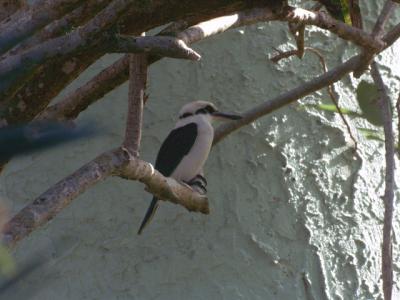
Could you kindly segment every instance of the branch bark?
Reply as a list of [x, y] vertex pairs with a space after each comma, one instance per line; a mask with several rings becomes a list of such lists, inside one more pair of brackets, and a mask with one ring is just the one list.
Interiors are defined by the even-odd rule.
[[355, 27], [350, 26], [331, 17], [327, 14], [321, 11], [317, 11], [315, 12], [306, 10], [299, 8], [288, 7], [282, 19], [291, 22], [298, 22], [310, 25], [314, 25], [324, 29], [326, 29], [344, 39], [351, 41], [357, 45], [369, 49], [371, 49], [376, 52], [380, 51], [386, 46], [383, 40], [375, 36], [371, 35], [360, 29]]
[[20, 211], [9, 221], [5, 224], [3, 232], [3, 244], [11, 248], [15, 246], [17, 242], [27, 236], [38, 227], [43, 225], [49, 221], [81, 194], [98, 182], [106, 179], [111, 176], [121, 176], [122, 178], [140, 181], [146, 185], [148, 191], [155, 195], [160, 199], [181, 205], [190, 211], [199, 212], [205, 214], [209, 213], [208, 201], [206, 197], [179, 183], [171, 178], [167, 178], [162, 175], [149, 163], [135, 158], [129, 155], [125, 150], [118, 148], [118, 149], [104, 153], [82, 167], [53, 186]]
[[[38, 69], [34, 76], [30, 77], [27, 81], [19, 84], [17, 88], [7, 93], [6, 98], [1, 100], [8, 103], [2, 113], [0, 122], [10, 124], [31, 121], [40, 112], [47, 107], [51, 99], [57, 95], [64, 87], [74, 79], [92, 63], [102, 55], [101, 51], [97, 48], [98, 44], [94, 43], [93, 47], [89, 47], [82, 51], [63, 57], [57, 57], [47, 62]], [[143, 5], [131, 5], [118, 20], [117, 26], [121, 34], [137, 35], [152, 28], [165, 24], [175, 20], [184, 19], [189, 20], [189, 24], [195, 24], [210, 18], [214, 18], [223, 15], [230, 14], [236, 11], [265, 5], [265, 1], [261, 0], [252, 1], [238, 0], [206, 0], [202, 1], [180, 0], [172, 0], [168, 1], [148, 1]]]
[[392, 243], [392, 224], [394, 205], [394, 196], [395, 180], [394, 176], [395, 166], [395, 157], [394, 136], [392, 124], [391, 102], [384, 83], [376, 63], [374, 61], [371, 66], [371, 74], [377, 87], [379, 92], [379, 99], [378, 101], [384, 123], [385, 145], [386, 174], [385, 175], [385, 191], [383, 199], [385, 208], [384, 215], [382, 254], [382, 276], [384, 296], [385, 300], [392, 300], [393, 278]]
[[[359, 54], [346, 61], [346, 62], [332, 69], [328, 72], [306, 83], [261, 104], [245, 112], [242, 119], [237, 121], [223, 124], [218, 127], [215, 133], [213, 145], [217, 143], [226, 136], [236, 130], [252, 122], [258, 118], [299, 99], [310, 93], [314, 92], [339, 80], [343, 76], [353, 71], [359, 67], [363, 61], [362, 60], [362, 54]], [[400, 23], [387, 33], [382, 39], [386, 44], [385, 48], [391, 46], [400, 36]]]
[[155, 36], [133, 37], [117, 35], [117, 36], [112, 37], [107, 46], [107, 52], [122, 53], [145, 53], [152, 55], [163, 57], [167, 57], [185, 59], [198, 61], [202, 56], [192, 49], [188, 47], [184, 41], [178, 38], [163, 36]]
[[135, 157], [139, 157], [139, 151], [141, 139], [141, 133], [144, 103], [145, 99], [145, 93], [147, 81], [147, 54], [130, 54], [130, 77], [129, 84], [128, 107], [128, 112], [125, 136], [123, 144], [129, 153]]
[[[76, 118], [81, 111], [85, 110], [88, 106], [104, 96], [107, 93], [123, 83], [128, 79], [128, 70], [129, 60], [128, 55], [126, 55], [102, 71], [81, 87], [67, 95], [65, 98], [58, 103], [47, 108], [38, 116], [38, 119], [56, 119], [63, 120]], [[264, 22], [275, 20], [277, 16], [268, 8], [255, 8], [227, 16], [219, 17], [190, 27], [176, 34], [176, 38], [181, 40], [188, 44], [192, 44], [201, 40], [223, 32], [229, 29], [252, 24], [263, 21]], [[153, 56], [148, 59], [149, 64], [157, 61], [162, 58]]]
[[105, 36], [102, 32], [106, 29], [110, 27], [128, 6], [131, 1], [127, 0], [114, 0], [94, 18], [88, 22], [85, 26], [79, 28], [66, 35], [53, 39], [47, 41], [19, 54], [10, 56], [0, 62], [0, 99], [4, 98], [12, 89], [17, 87], [46, 61], [57, 56], [67, 56], [77, 51], [83, 47], [90, 47], [93, 43], [98, 42]]
[[24, 12], [24, 16], [19, 18], [14, 23], [6, 22], [0, 23], [0, 55], [22, 40], [28, 37], [33, 33], [53, 21], [61, 17], [85, 1], [79, 0], [49, 0], [47, 1], [40, 1], [35, 5], [31, 6], [28, 10]]
[[[394, 4], [392, 0], [387, 0], [384, 5], [380, 14], [375, 24], [372, 32], [372, 36], [379, 39], [383, 36], [385, 26], [388, 21], [391, 14], [394, 9]], [[375, 55], [378, 54], [376, 50], [368, 48], [363, 48], [363, 55], [362, 59], [364, 63], [360, 65], [361, 66], [354, 71], [354, 76], [357, 78], [361, 76], [368, 68], [371, 64]]]
[[23, 41], [19, 43], [1, 56], [0, 59], [1, 61], [11, 55], [14, 55], [39, 44], [43, 42], [61, 35], [85, 23], [95, 15], [110, 2], [107, 0], [87, 0], [85, 4], [83, 4], [64, 16], [60, 19], [54, 21], [33, 35], [27, 38]]

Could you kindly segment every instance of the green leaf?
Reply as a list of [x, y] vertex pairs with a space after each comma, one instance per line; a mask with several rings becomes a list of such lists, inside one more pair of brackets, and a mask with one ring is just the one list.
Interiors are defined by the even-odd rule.
[[6, 277], [10, 277], [15, 274], [16, 270], [16, 267], [15, 262], [13, 258], [7, 249], [2, 245], [0, 245], [0, 273]]
[[380, 142], [384, 142], [384, 134], [382, 130], [377, 130], [365, 128], [357, 128], [359, 131], [366, 139], [371, 140], [375, 140]]
[[[335, 105], [333, 104], [304, 104], [305, 107], [314, 108], [318, 110], [332, 112], [338, 113], [338, 111]], [[358, 117], [363, 117], [358, 112], [345, 108], [340, 108], [342, 114], [347, 115]]]
[[378, 104], [378, 100], [379, 96], [378, 89], [375, 84], [362, 80], [359, 84], [356, 90], [357, 101], [362, 112], [362, 117], [372, 124], [376, 126], [383, 126], [383, 122]]

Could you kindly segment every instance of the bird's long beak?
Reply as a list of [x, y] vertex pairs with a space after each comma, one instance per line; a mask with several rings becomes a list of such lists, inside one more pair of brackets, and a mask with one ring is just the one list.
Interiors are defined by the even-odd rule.
[[225, 113], [217, 111], [216, 111], [212, 113], [212, 116], [217, 119], [226, 120], [226, 119], [233, 120], [237, 120], [242, 119], [242, 116], [234, 114], [229, 113]]

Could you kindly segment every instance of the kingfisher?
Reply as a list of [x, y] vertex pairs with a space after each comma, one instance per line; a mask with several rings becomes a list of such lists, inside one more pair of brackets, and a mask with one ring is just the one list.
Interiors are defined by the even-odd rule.
[[[207, 182], [203, 175], [203, 165], [205, 164], [211, 148], [214, 136], [214, 129], [211, 123], [216, 120], [238, 120], [242, 118], [240, 115], [220, 112], [213, 103], [205, 101], [194, 101], [184, 105], [179, 112], [179, 118], [174, 128], [169, 134], [163, 142], [156, 158], [155, 169], [159, 171], [164, 177], [171, 177], [184, 184], [191, 186], [194, 190], [206, 193], [206, 188]], [[159, 199], [153, 197], [152, 201], [138, 230], [138, 234], [141, 234], [146, 225], [150, 222], [158, 206]]]

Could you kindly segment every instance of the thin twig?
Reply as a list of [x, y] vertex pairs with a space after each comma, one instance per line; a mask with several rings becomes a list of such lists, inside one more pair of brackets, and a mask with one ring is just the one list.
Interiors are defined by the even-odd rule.
[[[372, 32], [372, 36], [380, 40], [383, 35], [385, 25], [387, 22], [391, 14], [394, 9], [394, 4], [392, 0], [387, 0], [384, 5], [380, 14], [375, 24]], [[353, 75], [357, 78], [359, 77], [366, 71], [373, 60], [373, 57], [377, 54], [376, 50], [364, 46], [363, 53], [363, 59], [364, 63], [357, 69], [355, 70]]]
[[392, 125], [391, 102], [384, 83], [378, 68], [376, 62], [371, 63], [371, 74], [378, 89], [379, 93], [379, 98], [378, 102], [381, 110], [381, 114], [384, 121], [385, 147], [386, 172], [385, 177], [385, 193], [383, 198], [385, 210], [384, 213], [383, 238], [382, 249], [382, 274], [384, 298], [386, 300], [392, 300], [393, 278], [392, 243], [392, 224], [394, 205], [394, 196], [395, 180], [394, 176], [395, 164], [395, 159], [394, 136]]
[[286, 11], [283, 15], [282, 19], [291, 22], [298, 22], [303, 24], [314, 25], [324, 29], [326, 29], [342, 38], [343, 39], [351, 41], [357, 45], [376, 51], [381, 51], [385, 47], [385, 43], [381, 39], [371, 35], [360, 29], [346, 24], [342, 22], [338, 21], [331, 17], [327, 14], [321, 11], [316, 12], [310, 11], [304, 9], [291, 7], [287, 7]]
[[[357, 141], [352, 133], [351, 128], [349, 124], [344, 116], [334, 92], [334, 84], [327, 86], [327, 90], [329, 95], [337, 110], [342, 120], [346, 127], [348, 133], [354, 144], [354, 150], [357, 151], [358, 147]], [[298, 53], [299, 49], [286, 51], [284, 52], [276, 48], [274, 48], [278, 53], [277, 55], [273, 56], [270, 60], [276, 63], [281, 59], [296, 55], [299, 57]], [[316, 55], [319, 59], [320, 63], [323, 68], [324, 74], [328, 71], [325, 60], [322, 54], [317, 49], [310, 47], [305, 47], [304, 50], [309, 51]]]
[[[344, 116], [342, 111], [339, 105], [338, 98], [337, 100], [335, 95], [334, 88], [334, 84], [332, 84], [327, 87], [327, 90], [329, 94], [331, 99], [335, 106], [337, 110], [339, 115], [341, 118], [347, 129], [347, 131], [354, 144], [354, 151], [357, 151], [358, 147], [357, 141], [355, 137], [353, 136], [350, 125]], [[327, 66], [325, 60], [323, 56], [317, 49], [310, 47], [306, 47], [306, 51], [307, 50], [317, 55], [323, 68], [325, 74], [328, 71]]]
[[129, 86], [128, 109], [125, 138], [123, 144], [126, 149], [136, 158], [139, 157], [139, 151], [141, 139], [141, 133], [143, 113], [147, 76], [147, 54], [130, 54], [130, 75]]
[[398, 135], [397, 140], [398, 138], [397, 145], [398, 151], [400, 151], [400, 91], [398, 97], [396, 104], [397, 116], [398, 120], [397, 121]]
[[213, 144], [216, 144], [229, 134], [238, 129], [273, 111], [274, 111], [299, 99], [331, 84], [341, 79], [345, 75], [353, 71], [355, 67], [357, 67], [360, 62], [360, 55], [358, 55], [353, 57], [344, 63], [313, 79], [301, 85], [278, 96], [262, 103], [243, 113], [242, 116], [243, 118], [237, 121], [232, 122], [228, 122], [220, 126], [216, 129]]

